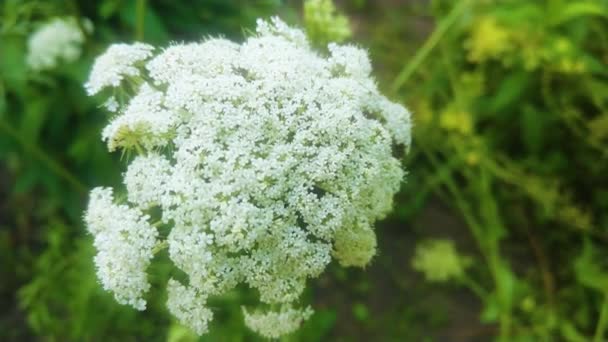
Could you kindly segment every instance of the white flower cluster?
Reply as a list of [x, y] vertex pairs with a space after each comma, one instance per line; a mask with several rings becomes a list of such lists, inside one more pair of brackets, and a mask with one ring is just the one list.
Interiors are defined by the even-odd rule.
[[208, 323], [212, 320], [213, 314], [211, 310], [206, 307], [206, 297], [198, 292], [194, 287], [186, 287], [174, 279], [170, 279], [167, 286], [168, 298], [167, 305], [170, 312], [177, 317], [179, 321], [191, 328], [195, 332], [200, 335], [204, 333], [208, 330]]
[[[276, 19], [258, 22], [257, 32], [240, 45], [223, 39], [209, 39], [199, 43], [177, 44], [158, 52], [153, 47], [142, 44], [112, 46], [96, 62], [86, 87], [90, 94], [109, 90], [111, 107], [117, 113], [102, 133], [110, 150], [120, 149], [138, 152], [123, 176], [127, 192], [124, 204], [114, 204], [108, 189], [94, 189], [86, 218], [90, 231], [96, 236], [98, 273], [104, 284], [121, 300], [142, 309], [139, 300], [147, 288], [143, 277], [155, 246], [167, 245], [171, 261], [188, 276], [186, 281], [169, 280], [169, 310], [183, 323], [202, 335], [213, 315], [206, 305], [207, 297], [222, 295], [242, 282], [258, 292], [262, 306], [282, 307], [280, 311], [245, 313], [245, 323], [264, 336], [274, 337], [293, 331], [310, 315], [310, 309], [294, 309], [308, 278], [318, 277], [334, 256], [344, 266], [365, 266], [375, 254], [376, 242], [372, 224], [389, 212], [404, 175], [399, 159], [393, 156], [395, 145], [410, 146], [410, 115], [406, 109], [383, 98], [370, 75], [371, 67], [366, 52], [353, 46], [330, 45], [328, 57], [313, 52], [303, 32]], [[143, 211], [159, 215], [159, 224], [148, 225]], [[166, 231], [167, 239], [157, 242], [155, 226]]]
[[[72, 62], [79, 58], [81, 54], [81, 47], [85, 39], [85, 35], [79, 26], [75, 18], [55, 18], [42, 26], [29, 37], [28, 44], [28, 53], [26, 60], [29, 67], [34, 70], [46, 70], [55, 68], [61, 62]], [[83, 26], [87, 30], [92, 30], [92, 24], [88, 21], [83, 21]]]
[[88, 230], [94, 237], [94, 244], [98, 252], [95, 258], [97, 273], [105, 289], [113, 292], [117, 301], [123, 304], [128, 304], [139, 310], [145, 310], [146, 303], [142, 296], [150, 287], [147, 278], [146, 270], [153, 256], [153, 249], [157, 241], [158, 231], [147, 222], [149, 218], [138, 209], [123, 205], [114, 205], [113, 191], [109, 188], [96, 188], [91, 192], [89, 205], [85, 217]]
[[96, 59], [88, 81], [85, 85], [87, 92], [91, 95], [98, 93], [102, 89], [106, 87], [119, 87], [123, 79], [130, 77], [134, 78], [140, 76], [140, 72], [141, 62], [152, 56], [153, 47], [142, 43], [136, 43], [131, 45], [125, 44], [114, 44], [101, 56]]
[[251, 313], [244, 308], [243, 309], [245, 324], [252, 330], [264, 337], [275, 339], [292, 332], [298, 329], [302, 322], [306, 320], [313, 314], [313, 310], [309, 307], [303, 310], [295, 309], [288, 305], [283, 305], [279, 311], [268, 311], [266, 312], [258, 311]]

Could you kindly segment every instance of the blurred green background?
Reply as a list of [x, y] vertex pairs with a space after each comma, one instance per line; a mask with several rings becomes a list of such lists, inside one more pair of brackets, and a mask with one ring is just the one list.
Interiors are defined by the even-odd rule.
[[[240, 304], [248, 299], [236, 291], [212, 304], [217, 312], [209, 334], [199, 338], [172, 320], [164, 307], [163, 286], [152, 286], [148, 310], [142, 313], [118, 304], [98, 284], [93, 267], [91, 238], [85, 233], [81, 217], [90, 187], [118, 185], [124, 166], [118, 153], [109, 154], [99, 136], [107, 116], [96, 101], [86, 95], [82, 87], [95, 57], [111, 43], [139, 40], [163, 46], [173, 41], [189, 41], [216, 34], [240, 41], [258, 18], [278, 15], [288, 22], [305, 28], [322, 54], [327, 41], [340, 40], [368, 48], [379, 86], [393, 100], [404, 103], [413, 113], [415, 141], [403, 165], [410, 171], [390, 217], [376, 225], [380, 251], [368, 269], [343, 269], [332, 263], [322, 277], [311, 282], [306, 294], [317, 313], [286, 341], [605, 341], [608, 334], [608, 0], [337, 0], [334, 12], [330, 1], [148, 0], [50, 1], [0, 0], [0, 341], [250, 341], [261, 340], [243, 327]], [[88, 18], [94, 25], [79, 59], [42, 72], [29, 69], [26, 63], [28, 37], [40, 26], [56, 17]], [[150, 270], [152, 285], [164, 282], [167, 266], [157, 265]]]

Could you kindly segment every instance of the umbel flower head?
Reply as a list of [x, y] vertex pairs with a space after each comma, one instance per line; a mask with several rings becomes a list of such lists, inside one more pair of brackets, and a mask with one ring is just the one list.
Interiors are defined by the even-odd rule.
[[206, 332], [213, 315], [206, 301], [244, 283], [259, 294], [260, 307], [243, 309], [246, 324], [261, 335], [274, 337], [292, 332], [313, 312], [297, 304], [308, 278], [318, 277], [333, 258], [345, 266], [366, 266], [375, 254], [376, 244], [373, 223], [391, 211], [393, 195], [398, 191], [404, 175], [394, 146], [408, 147], [410, 142], [410, 115], [406, 109], [382, 97], [370, 75], [371, 66], [365, 51], [353, 46], [329, 45], [327, 57], [312, 50], [304, 33], [275, 18], [269, 21], [258, 20], [256, 32], [241, 45], [224, 39], [207, 39], [198, 43], [176, 44], [162, 50], [141, 43], [112, 45], [95, 63], [86, 87], [90, 94], [105, 93], [111, 97], [105, 105], [115, 114], [101, 135], [110, 150], [120, 149], [136, 153], [124, 174], [125, 196], [113, 196], [112, 189], [94, 188], [84, 220], [95, 239], [97, 273], [105, 289], [112, 291], [119, 302], [144, 310], [146, 293], [150, 287], [145, 275], [154, 253], [167, 245], [169, 258], [188, 277], [168, 280], [168, 309], [178, 320], [200, 334]]
[[[53, 69], [63, 62], [67, 63], [75, 61], [80, 57], [82, 45], [85, 39], [85, 32], [80, 28], [76, 19], [72, 17], [67, 18], [56, 18], [51, 20], [43, 25], [28, 38], [28, 53], [26, 60], [29, 67], [34, 70], [42, 70]], [[87, 31], [92, 31], [92, 25], [90, 21], [84, 20], [81, 26]]]

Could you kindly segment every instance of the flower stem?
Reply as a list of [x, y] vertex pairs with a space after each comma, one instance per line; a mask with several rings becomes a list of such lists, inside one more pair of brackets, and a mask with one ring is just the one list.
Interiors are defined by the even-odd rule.
[[608, 323], [608, 292], [604, 294], [604, 300], [601, 309], [599, 320], [596, 329], [594, 338], [594, 342], [601, 342], [603, 339], [606, 328], [606, 326]]
[[136, 5], [136, 30], [135, 34], [136, 40], [141, 41], [144, 39], [145, 25], [146, 0], [137, 0]]
[[488, 291], [483, 288], [480, 284], [473, 279], [471, 278], [465, 273], [465, 274], [461, 275], [460, 280], [462, 284], [469, 288], [472, 292], [476, 294], [481, 300], [485, 301], [488, 296]]
[[166, 248], [168, 247], [168, 242], [167, 240], [163, 240], [155, 245], [152, 251], [154, 255]]
[[391, 87], [392, 92], [397, 92], [402, 86], [422, 63], [442, 38], [448, 30], [456, 21], [468, 6], [469, 0], [460, 0], [454, 7], [448, 15], [442, 20], [438, 24], [436, 28], [418, 51], [414, 56], [409, 63], [407, 63], [395, 79]]
[[144, 150], [139, 143], [137, 143], [134, 145], [139, 155], [145, 155], [145, 151]]

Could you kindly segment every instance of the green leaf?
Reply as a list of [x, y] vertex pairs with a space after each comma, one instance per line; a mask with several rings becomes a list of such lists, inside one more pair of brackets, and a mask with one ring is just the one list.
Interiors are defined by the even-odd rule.
[[5, 112], [7, 104], [6, 103], [6, 92], [5, 88], [4, 83], [0, 77], [0, 120], [2, 120], [6, 114]]
[[608, 273], [605, 272], [595, 258], [596, 253], [592, 244], [589, 240], [585, 240], [581, 254], [574, 262], [574, 269], [577, 281], [582, 285], [599, 291], [605, 291], [608, 287]]
[[504, 110], [511, 106], [519, 105], [523, 94], [529, 85], [531, 76], [528, 72], [521, 71], [514, 72], [500, 82], [500, 85], [490, 103], [488, 108], [491, 113], [496, 113]]
[[197, 342], [199, 339], [197, 335], [190, 329], [180, 324], [176, 323], [172, 323], [171, 328], [170, 326], [167, 338], [167, 342]]
[[334, 311], [324, 310], [315, 310], [314, 315], [306, 322], [303, 325], [297, 334], [301, 341], [324, 341], [328, 339], [328, 336], [336, 321], [337, 317], [336, 313]]
[[506, 311], [510, 311], [513, 306], [514, 299], [515, 295], [516, 281], [517, 280], [515, 276], [509, 267], [502, 263], [495, 267], [495, 271], [498, 284], [500, 288], [500, 309]]
[[25, 55], [26, 53], [24, 39], [18, 36], [10, 36], [0, 36], [0, 78], [5, 82], [4, 86], [8, 89], [22, 89], [25, 84], [27, 73], [27, 68], [25, 62]]
[[42, 130], [47, 119], [47, 109], [49, 105], [49, 101], [52, 97], [41, 96], [32, 94], [32, 98], [26, 107], [20, 122], [19, 134], [27, 141], [32, 144], [35, 144], [39, 139], [41, 131]]
[[105, 19], [109, 18], [115, 14], [119, 11], [123, 1], [121, 0], [106, 0], [101, 2], [98, 8], [98, 12], [101, 17]]
[[561, 334], [566, 341], [577, 342], [587, 342], [588, 338], [576, 329], [576, 327], [571, 322], [565, 321], [560, 324], [560, 330]]
[[525, 105], [523, 108], [521, 119], [522, 139], [529, 152], [534, 155], [540, 151], [543, 143], [544, 134], [547, 121], [545, 117], [549, 114], [537, 112], [531, 105]]
[[35, 168], [27, 168], [24, 173], [17, 178], [14, 184], [12, 189], [13, 193], [17, 194], [21, 194], [29, 192], [33, 187], [37, 185], [39, 181], [40, 172]]
[[500, 307], [495, 293], [493, 293], [486, 298], [485, 305], [481, 313], [480, 318], [481, 322], [486, 323], [493, 323], [497, 321], [499, 316], [500, 311]]
[[563, 6], [557, 15], [552, 19], [552, 25], [560, 25], [575, 18], [583, 16], [598, 16], [608, 18], [608, 9], [605, 5], [601, 5], [599, 1], [567, 1]]
[[361, 303], [355, 303], [352, 308], [353, 314], [356, 319], [360, 321], [364, 321], [368, 319], [369, 317], [369, 311], [365, 305]]

